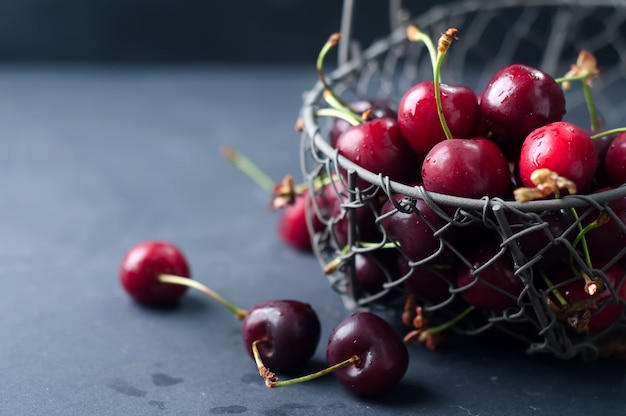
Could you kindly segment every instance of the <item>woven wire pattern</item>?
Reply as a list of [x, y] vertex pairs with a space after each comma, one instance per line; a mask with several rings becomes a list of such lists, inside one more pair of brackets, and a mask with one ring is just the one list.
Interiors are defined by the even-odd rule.
[[[614, 265], [622, 265], [626, 248], [620, 250], [600, 268], [589, 268], [574, 240], [581, 226], [603, 212], [612, 219], [610, 226], [626, 234], [622, 214], [609, 203], [626, 198], [626, 187], [589, 195], [570, 195], [558, 200], [541, 200], [524, 203], [493, 198], [471, 199], [428, 193], [423, 188], [395, 182], [374, 172], [369, 172], [339, 155], [328, 141], [332, 120], [315, 116], [315, 110], [326, 105], [322, 96], [323, 86], [319, 83], [303, 96], [301, 158], [302, 172], [309, 187], [309, 223], [315, 253], [323, 267], [334, 261], [341, 265], [327, 275], [331, 288], [341, 296], [348, 309], [371, 308], [396, 309], [403, 304], [406, 283], [413, 271], [426, 267], [446, 284], [448, 294], [436, 301], [422, 300], [421, 307], [435, 319], [445, 320], [458, 313], [462, 292], [472, 286], [457, 287], [436, 261], [445, 253], [454, 257], [454, 263], [474, 268], [475, 284], [481, 281], [480, 273], [502, 257], [510, 259], [516, 276], [524, 287], [517, 293], [503, 295], [515, 298], [511, 305], [499, 311], [480, 310], [450, 329], [458, 334], [470, 336], [497, 330], [522, 340], [530, 353], [548, 353], [567, 359], [579, 356], [594, 358], [600, 354], [599, 345], [626, 326], [625, 312], [609, 326], [591, 334], [574, 332], [569, 321], [558, 315], [548, 302], [559, 289], [574, 281], [583, 282], [581, 275], [551, 286], [539, 277], [547, 275], [538, 265], [557, 248], [583, 273], [609, 283], [606, 271]], [[520, 62], [540, 68], [556, 77], [564, 74], [583, 48], [594, 54], [603, 70], [601, 78], [594, 82], [593, 92], [596, 106], [607, 128], [622, 127], [626, 121], [625, 77], [626, 71], [626, 2], [578, 1], [467, 2], [436, 8], [411, 20], [399, 17], [400, 26], [365, 50], [351, 49], [352, 57], [326, 76], [335, 91], [347, 100], [365, 97], [385, 97], [396, 103], [406, 89], [419, 80], [432, 78], [432, 68], [424, 45], [406, 41], [405, 28], [408, 22], [414, 23], [423, 31], [435, 36], [450, 27], [458, 27], [460, 40], [453, 44], [442, 67], [442, 82], [467, 85], [479, 92], [497, 69], [509, 63]], [[385, 229], [385, 218], [400, 212], [412, 213], [417, 218], [426, 219], [420, 200], [443, 221], [427, 222], [440, 246], [425, 258], [411, 258]], [[458, 242], [447, 240], [448, 230], [463, 230], [469, 240], [483, 233], [496, 233], [500, 244], [490, 259], [477, 266], [470, 261]], [[385, 284], [373, 294], [362, 288], [355, 274], [357, 256], [369, 256], [375, 259], [385, 277]], [[582, 93], [575, 88], [565, 94], [568, 104], [566, 119], [582, 126], [589, 122]], [[569, 213], [576, 209], [576, 215], [558, 235], [550, 231], [547, 217], [557, 212]], [[530, 256], [520, 250], [520, 242], [528, 235], [540, 236], [546, 242]], [[623, 276], [616, 285], [608, 284], [613, 298], [591, 313], [600, 313], [604, 308], [625, 302], [616, 295], [623, 283]], [[386, 251], [397, 253], [407, 267], [399, 271], [377, 255]], [[367, 217], [379, 232], [364, 242], [361, 217]], [[394, 211], [380, 214], [380, 197], [394, 202]], [[328, 190], [340, 202], [340, 209], [329, 209]], [[324, 187], [317, 185], [328, 178], [336, 178]], [[357, 187], [357, 179], [366, 181], [370, 185]], [[502, 289], [482, 281], [496, 292]], [[396, 201], [394, 195], [404, 196]]]

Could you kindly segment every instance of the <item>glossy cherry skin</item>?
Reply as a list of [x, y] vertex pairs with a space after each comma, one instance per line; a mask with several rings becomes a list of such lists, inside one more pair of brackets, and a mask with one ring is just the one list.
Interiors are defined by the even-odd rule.
[[[435, 144], [446, 139], [437, 111], [433, 81], [425, 80], [415, 84], [404, 93], [399, 103], [397, 113], [398, 123], [403, 134], [416, 155], [425, 156]], [[441, 98], [443, 113], [447, 124], [453, 137], [466, 138], [474, 136], [478, 127], [479, 119], [478, 101], [475, 93], [470, 88], [463, 86], [451, 86], [444, 84], [440, 84]]]
[[[415, 157], [402, 134], [395, 119], [386, 117], [370, 120], [349, 128], [337, 139], [336, 147], [340, 155], [357, 164], [363, 168], [377, 174], [381, 174], [393, 180], [402, 182], [413, 176], [415, 168]], [[371, 185], [358, 177], [357, 186], [364, 188]]]
[[[397, 114], [388, 100], [380, 98], [364, 98], [353, 101], [349, 103], [351, 109], [360, 115], [367, 110], [371, 110], [371, 118], [381, 118], [385, 117], [396, 118]], [[349, 123], [343, 119], [337, 118], [334, 122], [329, 136], [331, 145], [334, 147], [339, 136], [350, 127]]]
[[[397, 210], [393, 202], [388, 199], [382, 206], [380, 223], [389, 236], [399, 243], [401, 250], [412, 260], [416, 261], [424, 259], [437, 253], [441, 246], [440, 238], [433, 234], [447, 223], [421, 199], [410, 201], [401, 194], [394, 194], [393, 198], [400, 203], [402, 210]], [[455, 235], [451, 232], [445, 234], [446, 239], [454, 242]]]
[[530, 178], [534, 171], [541, 168], [546, 168], [576, 183], [578, 193], [584, 193], [589, 189], [599, 162], [597, 149], [589, 135], [585, 130], [569, 122], [554, 122], [538, 128], [532, 131], [523, 142], [519, 159], [519, 170], [521, 181], [525, 187], [535, 187]]
[[437, 143], [426, 156], [422, 166], [422, 179], [424, 188], [428, 191], [461, 197], [478, 198], [485, 196], [494, 197], [504, 197], [510, 192], [512, 187], [510, 170], [508, 161], [497, 145], [493, 141], [483, 138], [476, 138], [472, 139], [451, 139]]
[[475, 271], [494, 258], [498, 252], [497, 244], [493, 243], [488, 243], [476, 248], [465, 257], [471, 266], [471, 268], [464, 264], [459, 266], [457, 273], [456, 287], [461, 290], [461, 296], [467, 303], [483, 310], [494, 311], [501, 311], [507, 308], [516, 306], [518, 297], [524, 289], [524, 285], [519, 277], [514, 275], [514, 267], [512, 259], [505, 253], [494, 260], [490, 265], [478, 272]]
[[119, 274], [120, 283], [126, 292], [137, 301], [144, 304], [156, 306], [163, 306], [175, 304], [187, 292], [187, 286], [160, 282], [157, 277], [162, 274], [168, 274], [190, 278], [191, 274], [187, 260], [178, 247], [170, 243], [162, 241], [146, 241], [137, 244], [127, 251], [121, 263]]
[[615, 186], [619, 186], [626, 183], [626, 133], [621, 133], [616, 136], [607, 149], [604, 161], [604, 167], [608, 181], [608, 185]]
[[310, 198], [307, 191], [304, 194], [297, 197], [293, 204], [287, 205], [281, 208], [277, 225], [277, 232], [280, 239], [289, 246], [297, 250], [305, 252], [312, 252], [312, 246], [310, 232], [307, 223], [307, 204], [310, 204]]
[[409, 357], [406, 345], [389, 323], [371, 312], [357, 312], [343, 319], [333, 330], [329, 338], [326, 351], [326, 357], [329, 365], [334, 365], [355, 356], [359, 357], [359, 363], [337, 370], [333, 373], [342, 384], [352, 393], [362, 396], [374, 396], [387, 392], [397, 385], [404, 376], [408, 367]]
[[252, 343], [259, 340], [264, 341], [258, 345], [264, 365], [274, 372], [292, 373], [304, 365], [314, 354], [320, 339], [321, 325], [318, 316], [310, 304], [294, 300], [272, 300], [260, 303], [251, 308], [242, 322], [241, 334], [244, 344], [249, 355], [253, 358]]
[[538, 69], [520, 64], [511, 64], [500, 69], [490, 80], [481, 95], [480, 106], [480, 113], [484, 121], [496, 137], [512, 141], [518, 147], [529, 133], [539, 127], [549, 123], [562, 120], [566, 112], [565, 97], [562, 89], [550, 75]]

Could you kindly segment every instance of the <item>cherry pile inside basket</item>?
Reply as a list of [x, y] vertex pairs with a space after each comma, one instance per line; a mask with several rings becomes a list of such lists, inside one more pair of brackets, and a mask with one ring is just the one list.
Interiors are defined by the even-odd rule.
[[[327, 369], [279, 381], [276, 372], [293, 375], [314, 355], [320, 338], [320, 321], [309, 303], [293, 300], [262, 300], [248, 310], [235, 307], [206, 286], [190, 278], [188, 261], [176, 246], [164, 241], [147, 241], [132, 247], [123, 259], [120, 274], [121, 285], [139, 303], [165, 306], [179, 301], [189, 286], [200, 290], [227, 307], [242, 323], [242, 341], [268, 388], [306, 381], [332, 372], [347, 389], [359, 395], [383, 394], [401, 381], [408, 367], [407, 343], [436, 347], [445, 333], [477, 317], [493, 322], [519, 324], [508, 332], [526, 332], [531, 338], [547, 330], [523, 314], [530, 308], [537, 293], [553, 320], [573, 339], [602, 333], [623, 319], [626, 290], [622, 260], [626, 239], [626, 198], [616, 198], [604, 206], [564, 209], [540, 213], [541, 226], [518, 233], [514, 243], [518, 256], [533, 261], [530, 274], [518, 274], [520, 266], [496, 229], [455, 221], [460, 211], [448, 206], [434, 207], [429, 201], [400, 194], [389, 195], [379, 189], [369, 193], [368, 203], [356, 206], [346, 199], [344, 169], [316, 178], [312, 186], [294, 184], [291, 174], [281, 183], [274, 183], [245, 157], [227, 146], [222, 154], [268, 191], [276, 208], [281, 210], [277, 235], [286, 243], [297, 250], [312, 251], [315, 236], [331, 229], [338, 256], [323, 269], [329, 275], [352, 264], [355, 280], [341, 283], [358, 285], [359, 291], [384, 303], [400, 305], [406, 330], [403, 334], [374, 312], [355, 312], [339, 322], [326, 345]], [[461, 85], [447, 85], [440, 78], [441, 63], [457, 36], [456, 28], [444, 32], [436, 45], [414, 26], [408, 26], [408, 39], [425, 44], [432, 62], [433, 78], [417, 82], [401, 96], [398, 105], [384, 99], [363, 97], [346, 103], [327, 82], [322, 68], [325, 57], [340, 41], [338, 34], [332, 35], [319, 53], [318, 71], [325, 88], [325, 105], [315, 110], [318, 119], [331, 118], [328, 141], [340, 156], [367, 170], [398, 182], [422, 187], [427, 192], [467, 198], [499, 198], [519, 203], [599, 192], [626, 184], [626, 129], [604, 129], [593, 105], [592, 84], [601, 73], [594, 56], [583, 50], [569, 72], [558, 79], [536, 68], [516, 63], [501, 68], [480, 93]], [[589, 119], [579, 125], [564, 121], [566, 110], [566, 91], [579, 82], [588, 101]], [[524, 212], [512, 210], [503, 213], [514, 227], [523, 225]], [[356, 221], [356, 243], [349, 244], [350, 216]], [[356, 189], [372, 189], [372, 184], [360, 177], [356, 179]], [[615, 348], [613, 343], [604, 353], [611, 355]]]
[[[318, 70], [325, 94], [315, 116], [334, 120], [326, 138], [337, 156], [325, 159], [333, 168], [321, 171], [310, 184], [314, 249], [331, 258], [324, 271], [345, 273], [332, 281], [335, 289], [364, 306], [386, 303], [399, 292], [404, 301], [404, 321], [411, 329], [404, 338], [434, 348], [449, 328], [463, 334], [478, 334], [493, 329], [523, 338], [531, 351], [551, 352], [565, 359], [579, 354], [616, 356], [623, 343], [610, 338], [623, 325], [625, 292], [623, 259], [626, 245], [626, 200], [619, 190], [626, 181], [625, 129], [604, 127], [594, 105], [593, 82], [601, 82], [602, 71], [594, 56], [583, 49], [566, 74], [557, 78], [529, 65], [511, 63], [497, 70], [483, 89], [477, 92], [463, 85], [445, 85], [440, 76], [441, 63], [458, 36], [454, 27], [443, 33], [436, 45], [416, 27], [408, 26], [407, 39], [425, 45], [432, 63], [433, 78], [420, 80], [401, 93], [397, 105], [384, 99], [363, 97], [346, 102], [326, 79], [322, 69], [327, 52], [339, 43], [339, 34], [332, 35], [319, 55]], [[587, 119], [566, 122], [566, 95], [575, 85], [584, 95], [589, 113]], [[347, 172], [356, 168], [419, 190], [423, 198], [390, 191], [383, 179], [375, 183], [359, 172], [351, 189]], [[449, 195], [448, 201], [467, 200], [482, 202], [481, 209], [466, 209], [449, 202], [436, 204], [429, 195]], [[555, 209], [529, 210], [536, 200], [553, 202]], [[593, 196], [618, 190], [617, 197], [599, 204]], [[573, 208], [560, 203], [569, 197], [585, 201]], [[498, 205], [500, 218], [488, 209]]]

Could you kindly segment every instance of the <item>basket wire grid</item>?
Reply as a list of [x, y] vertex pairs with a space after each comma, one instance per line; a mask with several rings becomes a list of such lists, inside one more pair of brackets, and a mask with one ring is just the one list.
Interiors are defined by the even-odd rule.
[[[471, 199], [427, 192], [421, 187], [396, 182], [375, 172], [370, 172], [338, 154], [328, 139], [333, 120], [316, 116], [316, 111], [325, 105], [323, 83], [318, 82], [304, 96], [300, 115], [302, 122], [301, 167], [310, 192], [308, 219], [314, 251], [323, 267], [339, 258], [341, 266], [327, 275], [331, 288], [341, 295], [347, 309], [381, 308], [395, 311], [403, 301], [403, 285], [414, 269], [433, 264], [433, 258], [445, 251], [453, 253], [460, 263], [472, 266], [455, 242], [446, 239], [448, 229], [464, 229], [470, 237], [493, 231], [499, 236], [500, 247], [491, 258], [475, 269], [475, 283], [481, 280], [480, 272], [502, 256], [512, 258], [515, 276], [524, 284], [514, 306], [498, 311], [479, 311], [451, 328], [454, 333], [471, 336], [499, 330], [523, 341], [531, 353], [549, 353], [564, 359], [576, 357], [594, 358], [600, 355], [599, 344], [626, 327], [626, 318], [622, 316], [606, 328], [591, 334], [578, 334], [560, 317], [546, 300], [564, 284], [547, 287], [540, 281], [538, 268], [543, 256], [556, 246], [563, 248], [582, 273], [609, 282], [605, 271], [614, 264], [620, 264], [626, 248], [620, 251], [600, 269], [589, 268], [572, 241], [581, 224], [601, 211], [613, 219], [611, 225], [626, 234], [622, 216], [607, 204], [626, 197], [626, 187], [585, 195], [568, 195], [559, 199], [538, 200], [524, 203], [496, 198]], [[399, 0], [389, 1], [391, 32], [364, 50], [351, 36], [355, 1], [344, 0], [337, 68], [325, 75], [328, 84], [346, 101], [366, 97], [384, 98], [396, 103], [406, 89], [419, 80], [432, 78], [432, 67], [424, 45], [407, 41], [406, 28], [411, 22], [429, 35], [437, 35], [450, 27], [458, 28], [460, 39], [452, 45], [442, 68], [442, 83], [464, 84], [479, 92], [498, 68], [510, 63], [519, 62], [537, 67], [556, 77], [565, 73], [581, 50], [588, 50], [596, 56], [603, 71], [593, 88], [595, 104], [607, 128], [621, 127], [626, 120], [626, 101], [623, 97], [626, 86], [626, 1], [583, 0], [573, 1], [466, 1], [437, 7], [412, 19]], [[417, 259], [405, 257], [409, 272], [399, 273], [393, 268], [382, 265], [387, 280], [380, 291], [371, 294], [361, 287], [355, 275], [356, 257], [388, 250], [390, 243], [402, 255], [402, 249], [382, 225], [387, 217], [397, 212], [408, 212], [425, 220], [415, 201], [422, 201], [446, 223], [443, 227], [429, 223], [440, 247], [432, 256]], [[452, 281], [446, 280], [449, 295], [443, 300], [421, 304], [430, 315], [444, 319], [456, 314], [461, 292], [469, 287], [455, 287]], [[589, 121], [583, 96], [574, 89], [566, 93], [567, 107], [566, 119], [583, 126]], [[546, 217], [552, 213], [575, 210], [579, 215], [559, 236], [550, 233]], [[366, 210], [381, 233], [376, 241], [360, 241], [357, 210]], [[532, 233], [541, 233], [546, 245], [529, 258], [519, 249], [519, 240]], [[322, 178], [338, 178], [327, 185], [342, 202], [340, 212], [329, 212], [322, 196], [324, 190], [317, 186]], [[622, 285], [623, 277], [617, 285], [608, 284], [613, 298], [592, 313], [600, 313], [607, 303], [625, 303], [616, 294]], [[378, 202], [381, 195], [394, 202], [395, 210], [381, 216]], [[337, 235], [339, 226], [346, 227], [347, 238], [344, 242]], [[357, 187], [357, 181], [364, 181], [369, 185]], [[404, 197], [401, 201], [393, 198], [398, 194]]]

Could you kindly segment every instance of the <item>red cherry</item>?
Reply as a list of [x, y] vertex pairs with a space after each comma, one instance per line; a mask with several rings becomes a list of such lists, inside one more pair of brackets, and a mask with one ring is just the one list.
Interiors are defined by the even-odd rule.
[[[415, 153], [422, 156], [426, 155], [434, 145], [447, 138], [438, 115], [433, 81], [425, 80], [415, 84], [405, 92], [400, 101], [398, 108], [398, 124], [404, 136]], [[442, 108], [445, 119], [453, 137], [466, 138], [474, 136], [479, 122], [478, 102], [475, 94], [470, 88], [463, 86], [451, 86], [440, 83]]]
[[614, 138], [606, 151], [606, 155], [604, 161], [604, 167], [608, 181], [608, 184], [614, 186], [619, 186], [626, 183], [626, 133], [620, 133]]
[[525, 187], [535, 187], [531, 179], [531, 174], [537, 169], [546, 168], [575, 183], [579, 194], [589, 189], [599, 162], [597, 153], [597, 149], [589, 135], [585, 130], [569, 122], [554, 122], [538, 128], [532, 131], [523, 142], [519, 159], [519, 168], [521, 181]]
[[165, 283], [159, 280], [160, 275], [167, 274], [190, 278], [191, 275], [187, 260], [178, 247], [170, 243], [162, 241], [145, 241], [134, 246], [126, 252], [121, 263], [119, 277], [121, 285], [130, 296], [141, 303], [158, 306], [174, 304], [187, 292], [187, 286]]
[[285, 206], [281, 209], [277, 227], [277, 233], [281, 240], [289, 246], [303, 252], [312, 252], [312, 246], [310, 234], [307, 224], [307, 204], [310, 204], [310, 197], [307, 189], [301, 195], [296, 197], [293, 203]]
[[[349, 160], [374, 173], [383, 175], [400, 182], [405, 181], [413, 175], [415, 159], [394, 118], [385, 117], [370, 120], [349, 128], [337, 139], [336, 147], [339, 153]], [[371, 184], [359, 178], [356, 185], [364, 189]]]
[[426, 156], [422, 166], [422, 177], [424, 188], [428, 191], [461, 197], [480, 198], [484, 196], [495, 197], [504, 197], [509, 193], [512, 187], [509, 163], [499, 148], [493, 141], [483, 138], [476, 138], [472, 139], [451, 139], [442, 141], [436, 144]]
[[513, 147], [519, 147], [526, 136], [532, 131], [539, 127], [549, 123], [562, 120], [566, 111], [564, 94], [562, 89], [550, 75], [538, 69], [529, 66], [518, 64], [513, 64], [501, 68], [491, 79], [481, 95], [480, 112], [484, 121], [496, 137], [513, 142]]
[[[388, 100], [379, 98], [369, 98], [367, 99], [359, 99], [349, 103], [351, 109], [359, 114], [363, 113], [367, 110], [371, 110], [371, 118], [381, 118], [385, 117], [396, 118], [397, 116], [396, 111], [392, 108], [391, 104]], [[340, 118], [336, 118], [334, 122], [329, 136], [330, 138], [330, 144], [334, 147], [339, 136], [351, 126], [348, 122]]]

